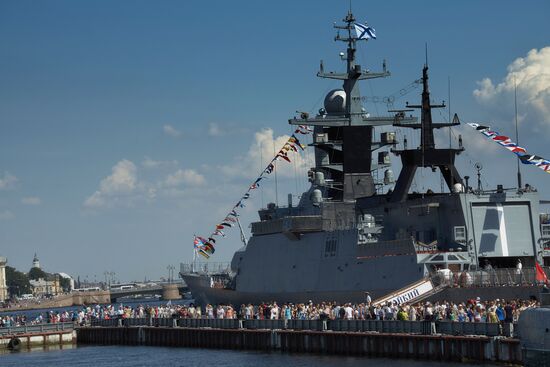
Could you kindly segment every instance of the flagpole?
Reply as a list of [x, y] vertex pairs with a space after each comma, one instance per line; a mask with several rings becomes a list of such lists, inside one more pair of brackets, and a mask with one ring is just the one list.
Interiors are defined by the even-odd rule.
[[[275, 200], [277, 208], [278, 206], [278, 187], [277, 168], [277, 160], [276, 158], [273, 162], [274, 166], [275, 180]], [[273, 139], [273, 153], [275, 156], [275, 139]]]
[[[196, 263], [196, 259], [197, 251], [195, 247], [195, 245], [193, 245], [193, 256], [192, 269], [192, 273], [195, 273]], [[195, 241], [196, 237], [194, 234], [194, 239]]]
[[240, 221], [238, 217], [236, 217], [236, 220], [240, 230], [241, 240], [246, 247], [247, 244], [247, 240], [242, 227]]

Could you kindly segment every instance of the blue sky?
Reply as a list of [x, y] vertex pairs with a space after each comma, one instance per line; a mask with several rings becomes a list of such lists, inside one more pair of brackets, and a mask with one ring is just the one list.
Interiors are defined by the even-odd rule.
[[[7, 256], [11, 265], [26, 271], [36, 251], [45, 270], [102, 279], [104, 271], [115, 271], [120, 279], [158, 278], [168, 273], [165, 266], [191, 260], [192, 233], [207, 234], [242, 194], [272, 150], [291, 131], [286, 121], [298, 110], [316, 112], [326, 92], [339, 84], [314, 77], [321, 58], [327, 69], [341, 70], [343, 66], [336, 55], [344, 48], [333, 41], [332, 23], [341, 19], [347, 11], [348, 1], [206, 1], [2, 1], [0, 5], [0, 255]], [[385, 58], [393, 77], [362, 85], [363, 96], [389, 96], [420, 77], [424, 58], [424, 44], [428, 42], [432, 99], [447, 100], [447, 80], [451, 79], [452, 110], [467, 122], [485, 122], [505, 134], [514, 135], [512, 74], [517, 76], [520, 123], [520, 144], [537, 154], [549, 158], [548, 137], [550, 130], [550, 35], [547, 20], [550, 9], [548, 1], [507, 1], [415, 2], [403, 1], [353, 2], [355, 16], [376, 28], [378, 39], [361, 45], [358, 55], [361, 65], [377, 71]], [[515, 156], [471, 133], [466, 126], [453, 131], [462, 135], [469, 154], [460, 156], [461, 174], [474, 176], [473, 162], [484, 162], [484, 185], [515, 184]], [[297, 165], [280, 169], [279, 201], [306, 188], [305, 173], [309, 155], [304, 155]], [[254, 210], [274, 199], [274, 184], [270, 181], [243, 212], [243, 223], [256, 219]], [[544, 199], [550, 199], [547, 174], [533, 167], [522, 167], [525, 180], [539, 188]], [[218, 247], [213, 261], [227, 261], [239, 246], [237, 233], [231, 233]], [[395, 107], [419, 100], [418, 89], [395, 101]], [[387, 108], [384, 104], [366, 104], [370, 113], [384, 114]], [[417, 187], [423, 189], [435, 183], [421, 175]], [[435, 115], [436, 121], [447, 118], [447, 109]], [[408, 135], [409, 145], [419, 141]], [[448, 141], [444, 132], [439, 141]]]

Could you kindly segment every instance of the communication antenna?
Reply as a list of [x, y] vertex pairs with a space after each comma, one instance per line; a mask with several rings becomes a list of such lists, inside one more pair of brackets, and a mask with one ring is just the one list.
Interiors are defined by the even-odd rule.
[[[448, 78], [448, 121], [451, 122], [451, 79], [449, 75]], [[451, 133], [452, 135], [451, 126], [449, 126], [449, 149], [451, 149], [452, 142], [452, 138]]]
[[428, 66], [428, 45], [426, 41], [425, 46], [425, 66]]
[[481, 163], [477, 162], [476, 164], [475, 162], [475, 168], [477, 171], [477, 176], [478, 180], [477, 181], [478, 185], [477, 190], [479, 194], [482, 190], [481, 177], [481, 170], [483, 169], [483, 165]]
[[[514, 74], [514, 96], [515, 118], [515, 122], [516, 144], [520, 145], [519, 144], [518, 125], [518, 121], [517, 100], [517, 89], [516, 78]], [[521, 190], [522, 186], [521, 172], [520, 167], [520, 161], [518, 158], [517, 163], [517, 173], [518, 187], [518, 191]]]

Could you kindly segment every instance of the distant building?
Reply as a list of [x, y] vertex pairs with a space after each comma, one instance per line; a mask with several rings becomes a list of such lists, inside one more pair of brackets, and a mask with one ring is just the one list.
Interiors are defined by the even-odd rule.
[[30, 280], [33, 296], [37, 297], [49, 295], [53, 295], [54, 296], [62, 293], [62, 288], [61, 288], [58, 275], [57, 275], [50, 280], [40, 278], [37, 280]]
[[7, 293], [6, 276], [5, 269], [7, 261], [7, 258], [3, 257], [0, 257], [0, 302], [4, 302], [8, 297]]
[[39, 260], [36, 253], [34, 255], [32, 266], [32, 268], [36, 268], [40, 269], [40, 265]]

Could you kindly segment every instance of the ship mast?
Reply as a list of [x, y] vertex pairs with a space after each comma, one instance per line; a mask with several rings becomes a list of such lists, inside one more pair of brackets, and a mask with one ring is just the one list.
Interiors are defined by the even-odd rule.
[[454, 164], [455, 157], [464, 150], [462, 146], [457, 149], [441, 149], [435, 147], [433, 129], [458, 125], [461, 124], [456, 114], [451, 122], [447, 123], [433, 123], [431, 109], [434, 108], [444, 108], [446, 104], [432, 105], [430, 101], [430, 94], [428, 84], [428, 67], [427, 59], [423, 69], [422, 81], [423, 85], [422, 102], [420, 105], [412, 105], [406, 104], [406, 108], [415, 108], [421, 110], [421, 123], [410, 124], [405, 122], [397, 122], [394, 126], [421, 130], [421, 146], [417, 149], [392, 150], [395, 154], [401, 157], [403, 167], [400, 174], [390, 200], [393, 202], [401, 202], [405, 201], [417, 168], [428, 167], [434, 169], [439, 168], [450, 192], [454, 191], [454, 185], [463, 182]]
[[322, 60], [317, 76], [321, 78], [341, 80], [343, 82], [342, 89], [333, 90], [326, 96], [324, 106], [315, 117], [309, 118], [308, 114], [288, 120], [291, 125], [308, 125], [314, 127], [313, 145], [315, 149], [316, 162], [313, 170], [322, 173], [326, 178], [325, 197], [334, 201], [353, 201], [360, 197], [372, 196], [376, 194], [375, 184], [372, 175], [372, 152], [384, 146], [395, 142], [373, 142], [373, 127], [378, 126], [391, 125], [398, 120], [404, 120], [410, 123], [417, 119], [402, 116], [398, 114], [388, 117], [369, 116], [363, 108], [361, 95], [358, 81], [390, 76], [390, 72], [386, 70], [385, 61], [381, 72], [371, 72], [362, 68], [356, 61], [356, 47], [358, 41], [368, 41], [368, 38], [358, 38], [355, 34], [356, 19], [350, 10], [341, 24], [333, 25], [338, 33], [334, 39], [347, 45], [346, 54], [341, 53], [341, 58], [346, 61], [346, 72], [325, 72]]

